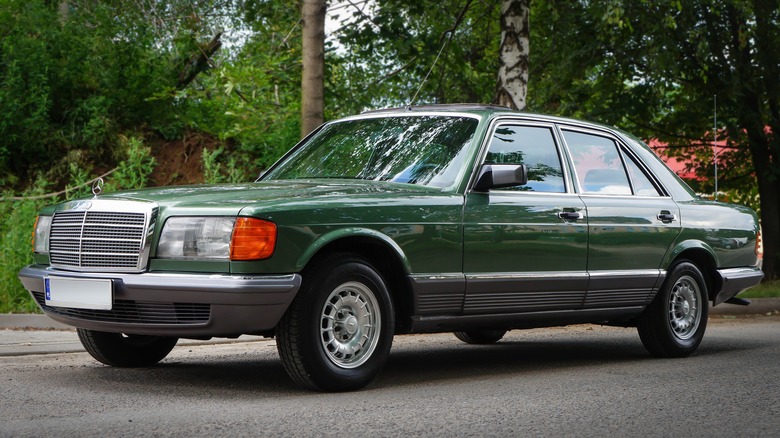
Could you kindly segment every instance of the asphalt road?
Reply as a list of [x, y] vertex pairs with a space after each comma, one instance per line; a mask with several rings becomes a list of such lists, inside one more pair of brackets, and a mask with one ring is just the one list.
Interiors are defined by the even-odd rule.
[[178, 346], [157, 368], [119, 369], [99, 365], [84, 352], [0, 357], [2, 404], [0, 411], [0, 436], [373, 436], [780, 436], [780, 316], [748, 318], [711, 320], [704, 342], [693, 357], [672, 360], [651, 358], [643, 349], [635, 330], [588, 325], [512, 332], [501, 342], [492, 346], [466, 346], [447, 334], [397, 337], [387, 366], [378, 379], [366, 389], [355, 393], [321, 394], [297, 389], [285, 375], [271, 339], [231, 344]]

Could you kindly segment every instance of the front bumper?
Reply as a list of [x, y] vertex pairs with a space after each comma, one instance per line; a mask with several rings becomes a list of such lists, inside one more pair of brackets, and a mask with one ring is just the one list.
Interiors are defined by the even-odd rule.
[[759, 284], [763, 277], [763, 273], [759, 267], [747, 267], [745, 268], [738, 268], [722, 269], [717, 271], [720, 276], [721, 282], [721, 286], [720, 290], [716, 295], [713, 301], [713, 306], [723, 303], [743, 291]]
[[[22, 269], [18, 275], [23, 284], [46, 314], [57, 321], [76, 327], [107, 332], [182, 337], [226, 337], [248, 334], [266, 333], [273, 330], [296, 295], [302, 281], [299, 274], [261, 276], [183, 273], [143, 273], [137, 274], [69, 272], [42, 265], [31, 265]], [[46, 277], [51, 276], [88, 279], [110, 279], [113, 284], [113, 310], [87, 310], [46, 306], [43, 297]]]

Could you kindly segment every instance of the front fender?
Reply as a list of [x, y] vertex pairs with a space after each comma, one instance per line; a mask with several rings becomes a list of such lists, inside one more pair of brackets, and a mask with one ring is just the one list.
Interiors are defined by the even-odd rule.
[[347, 227], [330, 231], [320, 236], [313, 242], [306, 249], [301, 255], [296, 264], [300, 270], [320, 251], [327, 246], [342, 239], [359, 238], [371, 238], [382, 242], [395, 252], [404, 269], [407, 274], [411, 272], [410, 263], [402, 248], [391, 238], [385, 234], [373, 229], [360, 227]]

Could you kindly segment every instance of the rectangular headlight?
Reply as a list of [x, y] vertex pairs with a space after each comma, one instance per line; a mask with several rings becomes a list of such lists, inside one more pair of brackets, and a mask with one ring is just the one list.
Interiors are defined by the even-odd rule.
[[223, 217], [172, 217], [167, 220], [162, 229], [157, 249], [157, 257], [161, 258], [180, 259], [229, 259], [231, 238], [235, 218]]
[[49, 254], [49, 237], [52, 220], [52, 216], [38, 216], [36, 220], [33, 235], [33, 249], [35, 253], [45, 254]]

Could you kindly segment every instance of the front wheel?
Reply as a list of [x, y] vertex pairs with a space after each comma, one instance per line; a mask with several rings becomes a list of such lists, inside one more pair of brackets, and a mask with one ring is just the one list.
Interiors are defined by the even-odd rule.
[[692, 262], [684, 261], [673, 266], [658, 294], [638, 319], [637, 326], [642, 343], [649, 352], [659, 357], [685, 357], [694, 352], [702, 340], [706, 328], [708, 311], [708, 294], [707, 285], [699, 269]]
[[383, 279], [371, 265], [357, 257], [345, 254], [335, 256], [305, 275], [303, 285], [296, 298], [277, 327], [277, 347], [285, 369], [290, 377], [299, 384], [310, 389], [322, 391], [343, 391], [359, 389], [371, 382], [384, 366], [390, 350], [394, 333], [394, 316], [392, 303]]
[[110, 333], [78, 328], [77, 332], [82, 345], [93, 358], [107, 365], [119, 367], [142, 367], [154, 365], [167, 356], [177, 343], [178, 338], [170, 337], [139, 335], [129, 335], [118, 333]]

